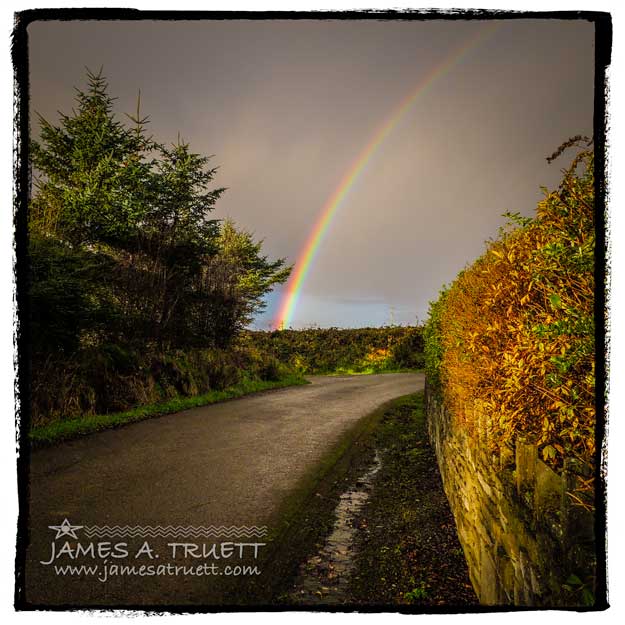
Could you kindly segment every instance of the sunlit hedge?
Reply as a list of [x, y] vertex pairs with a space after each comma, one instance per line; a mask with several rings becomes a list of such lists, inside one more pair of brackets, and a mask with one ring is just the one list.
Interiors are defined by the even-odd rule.
[[593, 153], [586, 148], [573, 161], [556, 192], [546, 192], [533, 220], [510, 215], [513, 222], [473, 265], [464, 270], [431, 308], [425, 335], [426, 370], [430, 385], [441, 394], [456, 420], [456, 427], [464, 427], [474, 435], [483, 436], [494, 449], [519, 438], [539, 446], [543, 458], [557, 470], [565, 457], [575, 457], [592, 466], [595, 452], [594, 289], [594, 194]]
[[343, 329], [339, 328], [314, 328], [299, 330], [279, 330], [271, 332], [256, 331], [248, 333], [240, 339], [256, 346], [264, 352], [272, 354], [280, 361], [300, 372], [310, 374], [343, 372], [348, 373], [385, 371], [406, 368], [423, 368], [423, 341], [422, 328], [418, 326], [390, 326], [392, 327]]

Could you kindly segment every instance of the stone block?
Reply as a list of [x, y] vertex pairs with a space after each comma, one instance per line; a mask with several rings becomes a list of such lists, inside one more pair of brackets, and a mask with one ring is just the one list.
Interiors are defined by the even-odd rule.
[[502, 533], [501, 538], [502, 544], [507, 554], [511, 559], [515, 558], [519, 551], [519, 545], [518, 538], [515, 534], [510, 532], [505, 532], [507, 533]]
[[499, 604], [499, 599], [500, 595], [499, 591], [500, 581], [497, 572], [497, 568], [490, 549], [483, 545], [481, 552], [480, 563], [481, 567], [480, 572], [480, 593], [479, 598], [481, 603], [485, 605], [495, 605]]
[[515, 462], [515, 458], [514, 449], [507, 445], [503, 445], [499, 451], [499, 466], [500, 470], [514, 467]]
[[484, 492], [486, 496], [490, 498], [492, 496], [493, 492], [491, 488], [488, 484], [487, 482], [482, 476], [480, 472], [477, 472], [475, 476], [477, 479], [481, 488]]
[[443, 405], [430, 401], [427, 406], [428, 428], [442, 477], [444, 489], [456, 521], [458, 536], [464, 550], [470, 577], [480, 601], [486, 605], [505, 605], [554, 607], [563, 605], [562, 582], [567, 571], [575, 570], [591, 578], [597, 564], [593, 561], [594, 515], [573, 504], [566, 492], [575, 490], [588, 471], [572, 461], [565, 464], [564, 477], [558, 475], [539, 459], [537, 446], [518, 441], [514, 449], [506, 445], [493, 455], [483, 442], [469, 437], [460, 429], [453, 427], [451, 416]]
[[536, 481], [533, 500], [533, 510], [534, 518], [556, 538], [560, 540], [563, 536], [562, 513], [562, 504], [565, 487], [565, 480], [539, 459], [536, 465]]
[[535, 483], [536, 473], [536, 465], [538, 458], [538, 454], [536, 446], [519, 442], [516, 446], [516, 468], [517, 490], [518, 495], [523, 499], [524, 494], [529, 491], [533, 491]]
[[509, 558], [505, 560], [501, 559], [500, 562], [501, 575], [502, 589], [505, 595], [505, 600], [509, 605], [514, 603], [515, 590], [514, 592], [515, 584], [515, 575], [514, 566], [511, 560]]

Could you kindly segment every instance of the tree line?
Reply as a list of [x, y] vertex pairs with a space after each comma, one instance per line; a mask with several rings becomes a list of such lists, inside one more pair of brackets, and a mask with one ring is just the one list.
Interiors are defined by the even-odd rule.
[[314, 328], [299, 330], [278, 330], [270, 332], [256, 331], [246, 331], [243, 338], [262, 351], [272, 355], [280, 362], [297, 371], [308, 374], [380, 372], [404, 369], [417, 369], [424, 366], [423, 328], [419, 326], [389, 326], [391, 327], [346, 329], [336, 328]]
[[262, 253], [262, 244], [231, 222], [210, 217], [225, 188], [212, 186], [217, 172], [209, 157], [195, 153], [181, 139], [169, 146], [147, 135], [148, 118], [141, 116], [139, 97], [136, 111], [125, 123], [116, 118], [107, 82], [101, 72], [87, 72], [87, 89], [77, 89], [75, 108], [54, 125], [39, 115], [40, 139], [31, 141], [29, 148], [33, 175], [33, 192], [29, 202], [29, 244], [32, 351], [33, 360], [66, 359], [84, 349], [110, 344], [161, 350], [192, 348], [228, 348], [238, 334], [264, 306], [264, 296], [276, 285], [287, 280], [291, 270], [284, 259], [270, 260]]

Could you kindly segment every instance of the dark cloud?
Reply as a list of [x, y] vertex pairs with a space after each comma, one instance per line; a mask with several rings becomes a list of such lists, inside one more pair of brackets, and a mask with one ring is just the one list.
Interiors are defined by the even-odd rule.
[[[31, 107], [54, 121], [57, 110], [71, 110], [74, 85], [84, 84], [84, 66], [104, 68], [120, 111], [133, 111], [137, 92], [141, 88], [144, 112], [151, 116], [151, 131], [159, 138], [174, 141], [179, 131], [199, 153], [214, 154], [220, 169], [217, 184], [230, 187], [216, 211], [219, 216], [229, 216], [264, 240], [268, 254], [295, 260], [325, 202], [380, 124], [432, 68], [484, 25], [478, 22], [251, 21], [187, 22], [38, 22], [30, 25]], [[387, 323], [391, 308], [398, 323], [425, 317], [428, 301], [467, 263], [480, 254], [485, 240], [495, 235], [507, 209], [530, 215], [541, 196], [540, 186], [557, 185], [564, 161], [548, 165], [544, 158], [572, 134], [592, 134], [593, 76], [593, 24], [583, 21], [519, 20], [500, 23], [498, 29], [425, 90], [368, 164], [338, 212], [307, 279], [293, 324], [352, 325]], [[270, 299], [269, 316], [278, 298]]]

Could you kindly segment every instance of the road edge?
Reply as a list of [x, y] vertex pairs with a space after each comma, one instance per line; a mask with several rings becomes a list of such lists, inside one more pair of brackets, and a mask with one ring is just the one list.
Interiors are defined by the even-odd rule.
[[341, 436], [322, 457], [320, 461], [301, 478], [295, 488], [287, 495], [270, 520], [270, 547], [261, 565], [268, 575], [263, 575], [263, 582], [251, 588], [244, 605], [289, 611], [299, 608], [281, 598], [280, 593], [284, 591], [297, 574], [300, 563], [315, 552], [319, 544], [331, 530], [334, 523], [334, 511], [341, 495], [352, 480], [356, 479], [371, 462], [375, 452], [375, 445], [371, 435], [384, 416], [393, 406], [421, 389], [388, 400], [360, 419]]

